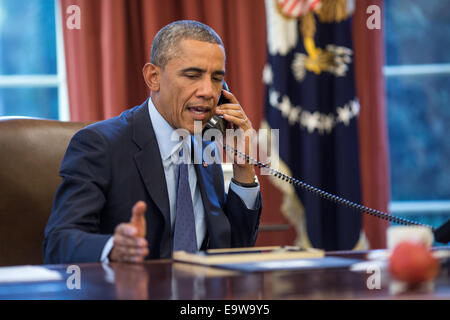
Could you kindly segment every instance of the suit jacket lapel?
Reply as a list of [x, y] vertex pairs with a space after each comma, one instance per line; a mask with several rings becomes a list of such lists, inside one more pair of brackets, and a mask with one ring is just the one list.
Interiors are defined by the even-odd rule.
[[[170, 245], [170, 239], [171, 229], [169, 200], [166, 181], [163, 166], [157, 141], [150, 118], [148, 110], [147, 100], [144, 104], [139, 107], [133, 115], [133, 140], [138, 145], [141, 150], [135, 154], [134, 158], [139, 171], [149, 194], [154, 202], [163, 214], [165, 222], [164, 238], [161, 245], [165, 246]], [[161, 248], [163, 252], [171, 248]]]

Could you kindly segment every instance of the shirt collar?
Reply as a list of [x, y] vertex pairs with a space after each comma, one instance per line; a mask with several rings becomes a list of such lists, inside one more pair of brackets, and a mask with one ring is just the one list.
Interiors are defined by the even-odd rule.
[[[172, 154], [180, 150], [181, 145], [179, 136], [176, 131], [164, 118], [159, 112], [156, 108], [150, 97], [148, 103], [149, 114], [158, 144], [162, 160], [165, 161], [170, 158]], [[190, 153], [190, 146], [189, 142], [186, 146]]]

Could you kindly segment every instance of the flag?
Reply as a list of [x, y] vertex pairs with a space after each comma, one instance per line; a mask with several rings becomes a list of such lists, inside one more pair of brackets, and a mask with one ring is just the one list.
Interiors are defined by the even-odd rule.
[[[265, 118], [263, 125], [273, 129], [279, 129], [279, 167], [280, 171], [328, 192], [358, 203], [361, 201], [358, 141], [358, 122], [359, 106], [355, 91], [351, 26], [351, 18], [354, 2], [346, 0], [266, 0], [268, 59], [263, 71], [263, 80], [266, 85]], [[313, 247], [328, 250], [345, 250], [355, 248], [360, 238], [361, 230], [361, 215], [356, 211], [321, 198], [314, 194], [274, 178], [272, 180], [284, 193], [282, 212], [296, 226], [298, 237], [297, 243], [305, 247]]]

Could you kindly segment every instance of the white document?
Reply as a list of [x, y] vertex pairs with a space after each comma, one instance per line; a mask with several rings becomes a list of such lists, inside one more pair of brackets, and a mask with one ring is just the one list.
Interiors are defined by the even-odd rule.
[[0, 267], [0, 283], [23, 282], [46, 281], [51, 281], [62, 280], [62, 277], [60, 273], [56, 271], [50, 270], [44, 267], [38, 266], [25, 265], [26, 266]]

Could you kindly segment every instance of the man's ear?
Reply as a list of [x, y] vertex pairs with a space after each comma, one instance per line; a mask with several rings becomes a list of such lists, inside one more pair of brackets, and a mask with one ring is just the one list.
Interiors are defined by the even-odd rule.
[[158, 92], [160, 87], [160, 81], [161, 69], [157, 66], [151, 63], [146, 63], [143, 68], [143, 75], [146, 83], [149, 89], [153, 92]]

